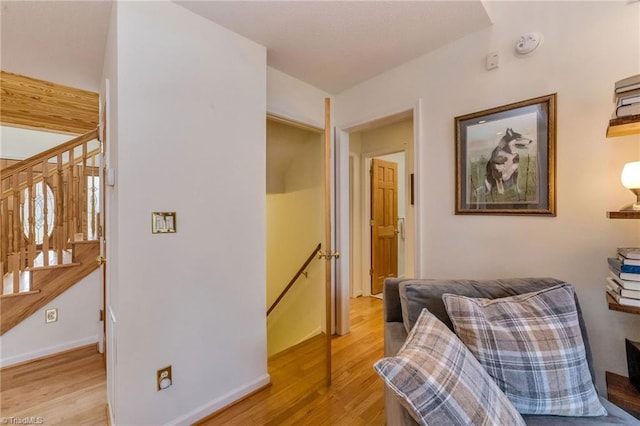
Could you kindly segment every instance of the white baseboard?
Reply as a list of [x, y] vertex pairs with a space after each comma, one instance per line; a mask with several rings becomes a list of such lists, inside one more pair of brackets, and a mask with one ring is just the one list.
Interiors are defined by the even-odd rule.
[[0, 359], [0, 369], [11, 365], [28, 361], [44, 357], [72, 349], [84, 346], [98, 342], [98, 336], [91, 336], [82, 339], [34, 351], [9, 357], [8, 358]]
[[113, 410], [112, 404], [107, 401], [107, 405], [108, 421], [108, 426], [112, 426], [116, 425]]
[[185, 426], [190, 425], [199, 420], [235, 402], [254, 391], [269, 384], [270, 382], [270, 377], [268, 373], [251, 382], [237, 388], [217, 399], [201, 406], [190, 412], [166, 424], [168, 425]]

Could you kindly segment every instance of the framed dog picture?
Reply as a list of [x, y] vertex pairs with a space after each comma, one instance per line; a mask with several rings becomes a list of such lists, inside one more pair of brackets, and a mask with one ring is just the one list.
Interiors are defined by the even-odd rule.
[[456, 148], [456, 214], [531, 215], [556, 216], [555, 185], [556, 96], [552, 94], [454, 118], [455, 120]]

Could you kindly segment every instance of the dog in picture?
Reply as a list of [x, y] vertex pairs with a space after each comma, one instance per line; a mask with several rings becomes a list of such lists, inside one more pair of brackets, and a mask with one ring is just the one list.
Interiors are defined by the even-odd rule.
[[498, 144], [493, 150], [490, 159], [487, 161], [486, 168], [485, 186], [488, 194], [495, 187], [499, 194], [504, 194], [506, 188], [514, 186], [517, 193], [521, 193], [517, 184], [518, 178], [518, 169], [520, 158], [517, 151], [526, 149], [532, 140], [524, 137], [519, 133], [515, 132], [512, 128], [507, 128], [505, 133]]

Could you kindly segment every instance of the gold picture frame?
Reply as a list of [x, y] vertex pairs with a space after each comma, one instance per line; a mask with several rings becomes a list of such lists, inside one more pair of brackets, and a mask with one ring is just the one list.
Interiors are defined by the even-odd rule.
[[477, 112], [455, 117], [455, 149], [456, 161], [455, 168], [456, 190], [455, 214], [526, 215], [556, 216], [555, 184], [556, 150], [556, 93]]

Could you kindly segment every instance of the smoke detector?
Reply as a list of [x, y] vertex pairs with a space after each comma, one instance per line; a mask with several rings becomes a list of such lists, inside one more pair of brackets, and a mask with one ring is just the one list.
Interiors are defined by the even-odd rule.
[[520, 55], [526, 55], [531, 53], [537, 49], [541, 45], [542, 41], [542, 34], [538, 32], [530, 32], [520, 37], [516, 43], [515, 48], [516, 53]]

